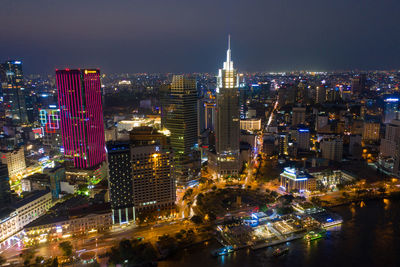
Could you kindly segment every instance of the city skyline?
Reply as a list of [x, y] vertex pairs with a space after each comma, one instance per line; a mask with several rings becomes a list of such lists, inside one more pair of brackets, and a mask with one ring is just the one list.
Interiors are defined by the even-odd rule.
[[130, 1], [122, 0], [52, 1], [4, 0], [0, 6], [0, 131], [0, 250], [0, 266], [162, 266], [166, 267], [241, 266], [400, 266], [400, 164], [400, 37], [396, 34], [400, 28], [397, 18], [400, 2], [393, 0], [340, 0], [332, 1], [310, 0], [242, 0], [196, 1], [174, 0]]
[[399, 31], [399, 26], [395, 19], [396, 12], [400, 7], [399, 1], [367, 1], [360, 5], [355, 0], [347, 1], [342, 0], [326, 3], [315, 0], [300, 2], [290, 0], [284, 1], [254, 1], [250, 2], [232, 1], [204, 1], [193, 3], [179, 0], [169, 4], [164, 1], [135, 2], [107, 1], [86, 1], [77, 8], [78, 2], [56, 3], [41, 0], [33, 2], [25, 1], [21, 6], [9, 1], [4, 1], [0, 19], [0, 24], [9, 26], [0, 28], [0, 34], [10, 41], [0, 43], [0, 56], [1, 60], [22, 59], [25, 63], [26, 74], [38, 73], [45, 74], [52, 73], [55, 68], [75, 68], [79, 66], [87, 68], [100, 68], [106, 73], [131, 72], [211, 72], [221, 59], [221, 44], [225, 43], [226, 35], [231, 34], [234, 41], [233, 47], [237, 57], [242, 59], [239, 66], [240, 71], [276, 71], [309, 70], [321, 71], [359, 69], [366, 70], [399, 68], [400, 56], [399, 46], [400, 38], [393, 33]]

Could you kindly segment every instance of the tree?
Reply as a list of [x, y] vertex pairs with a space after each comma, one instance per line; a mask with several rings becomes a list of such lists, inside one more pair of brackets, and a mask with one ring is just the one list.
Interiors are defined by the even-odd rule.
[[278, 197], [278, 193], [275, 191], [271, 191], [270, 195], [275, 198]]
[[216, 215], [212, 212], [211, 212], [207, 215], [209, 216], [209, 220], [212, 221], [216, 220]]
[[345, 187], [345, 185], [343, 184], [337, 184], [336, 186], [338, 190], [343, 190]]
[[170, 238], [169, 234], [165, 234], [163, 235], [158, 237], [159, 242], [160, 241], [167, 240]]
[[202, 176], [201, 178], [200, 176], [199, 183], [200, 184], [205, 184], [207, 182], [207, 178]]
[[59, 244], [59, 248], [63, 251], [63, 255], [69, 257], [72, 255], [72, 249], [73, 249], [72, 245], [70, 241], [64, 241]]
[[58, 265], [58, 259], [59, 258], [55, 257], [52, 262], [51, 265], [51, 267], [58, 267], [59, 263]]
[[32, 260], [35, 254], [34, 250], [28, 250], [24, 251], [21, 255], [20, 253], [20, 257], [22, 257], [24, 261], [24, 265], [27, 266], [29, 265], [31, 260]]
[[198, 205], [202, 205], [202, 203], [204, 199], [204, 195], [201, 193], [200, 192], [197, 196], [197, 199], [196, 197]]
[[299, 193], [299, 189], [295, 188], [296, 189], [292, 189], [291, 191], [292, 195], [294, 193]]
[[35, 263], [38, 264], [42, 263], [44, 261], [44, 257], [40, 256], [37, 256], [35, 259]]
[[351, 196], [346, 192], [342, 192], [342, 194], [343, 198], [347, 199]]
[[193, 190], [194, 189], [190, 188], [187, 190], [186, 191], [183, 197], [183, 200], [185, 200], [192, 195], [193, 191]]
[[2, 264], [6, 263], [6, 259], [2, 256], [0, 254], [0, 265], [4, 265]]
[[293, 212], [293, 208], [290, 206], [285, 206], [277, 208], [277, 213], [280, 215], [284, 215], [289, 214]]
[[183, 235], [179, 232], [175, 234], [175, 238], [178, 239], [182, 239], [183, 237]]
[[379, 188], [378, 189], [378, 193], [379, 191], [382, 195], [385, 194], [386, 190], [386, 188], [385, 187], [381, 187]]
[[318, 206], [321, 205], [322, 202], [320, 198], [315, 196], [311, 198], [311, 202], [316, 205]]
[[133, 248], [132, 249], [132, 244], [129, 239], [125, 239], [121, 241], [120, 240], [119, 247], [119, 253], [122, 260], [125, 260], [130, 258], [131, 257]]
[[202, 219], [199, 215], [195, 215], [191, 217], [191, 221], [196, 224], [200, 224], [202, 223]]

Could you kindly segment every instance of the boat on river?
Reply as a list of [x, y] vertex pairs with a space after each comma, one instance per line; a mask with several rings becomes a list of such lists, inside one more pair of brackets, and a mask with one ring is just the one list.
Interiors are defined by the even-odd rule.
[[234, 250], [232, 246], [225, 246], [225, 247], [212, 251], [212, 255], [218, 257], [218, 256], [222, 256], [227, 255], [233, 252], [234, 252]]
[[311, 231], [307, 233], [304, 237], [305, 240], [310, 241], [316, 240], [322, 238], [326, 236], [326, 230], [324, 229], [317, 231]]
[[289, 248], [287, 247], [281, 248], [279, 247], [277, 248], [273, 251], [272, 256], [277, 257], [279, 257], [288, 253], [289, 252]]

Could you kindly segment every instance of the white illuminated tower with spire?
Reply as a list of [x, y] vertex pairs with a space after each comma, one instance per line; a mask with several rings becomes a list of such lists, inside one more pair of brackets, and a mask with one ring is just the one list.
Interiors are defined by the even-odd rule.
[[230, 39], [230, 35], [228, 38], [228, 46], [226, 62], [224, 62], [222, 69], [219, 69], [217, 80], [216, 108], [215, 147], [215, 153], [209, 158], [210, 162], [210, 167], [220, 176], [224, 176], [237, 175], [241, 167], [240, 160], [240, 122], [239, 118], [240, 114], [239, 105], [239, 78], [237, 72], [234, 68], [231, 58]]

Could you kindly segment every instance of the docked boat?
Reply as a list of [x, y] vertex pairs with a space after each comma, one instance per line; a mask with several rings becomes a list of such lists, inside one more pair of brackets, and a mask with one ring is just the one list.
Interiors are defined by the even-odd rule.
[[278, 248], [273, 251], [272, 256], [277, 257], [279, 257], [288, 253], [289, 252], [289, 248], [287, 247], [283, 248]]
[[307, 233], [304, 237], [305, 240], [310, 241], [311, 241], [322, 238], [326, 236], [326, 231], [327, 230], [323, 229], [319, 231], [311, 231]]
[[234, 250], [232, 246], [227, 246], [213, 251], [212, 254], [212, 255], [217, 257], [219, 256], [223, 256], [231, 253], [235, 251]]

